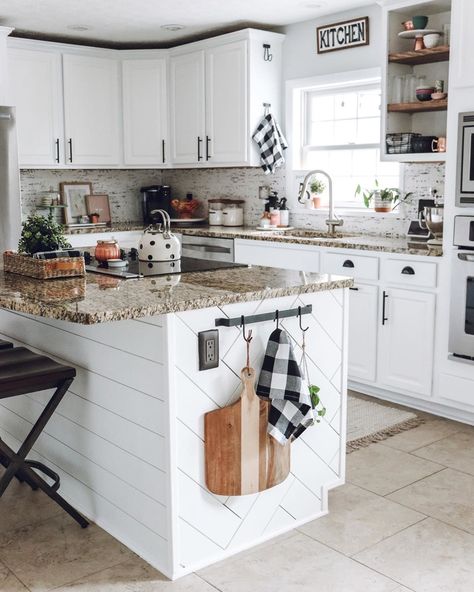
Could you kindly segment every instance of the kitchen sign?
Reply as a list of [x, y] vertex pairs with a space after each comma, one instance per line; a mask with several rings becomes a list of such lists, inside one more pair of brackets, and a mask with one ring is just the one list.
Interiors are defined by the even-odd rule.
[[369, 44], [369, 16], [328, 25], [317, 28], [317, 52], [320, 54]]

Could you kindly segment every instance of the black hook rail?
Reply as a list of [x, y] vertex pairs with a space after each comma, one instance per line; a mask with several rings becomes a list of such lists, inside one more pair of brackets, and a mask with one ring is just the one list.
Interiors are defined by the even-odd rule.
[[246, 316], [242, 316], [233, 318], [219, 318], [215, 319], [215, 326], [222, 326], [226, 327], [243, 326], [260, 322], [280, 320], [284, 318], [299, 317], [303, 315], [310, 314], [312, 311], [312, 305], [305, 306], [281, 311], [279, 310], [272, 312]]

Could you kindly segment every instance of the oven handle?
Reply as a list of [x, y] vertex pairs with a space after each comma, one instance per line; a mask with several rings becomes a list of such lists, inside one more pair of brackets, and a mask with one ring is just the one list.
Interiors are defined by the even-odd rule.
[[199, 250], [204, 252], [208, 252], [221, 253], [231, 254], [232, 251], [230, 247], [226, 247], [207, 245], [203, 245], [191, 243], [185, 243], [182, 245], [183, 249], [195, 250]]
[[474, 252], [473, 254], [463, 253], [458, 253], [458, 259], [468, 262], [474, 262]]

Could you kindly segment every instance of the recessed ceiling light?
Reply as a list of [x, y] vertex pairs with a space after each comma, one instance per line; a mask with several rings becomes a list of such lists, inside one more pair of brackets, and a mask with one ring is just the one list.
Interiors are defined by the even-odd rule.
[[180, 24], [165, 24], [167, 25], [162, 25], [161, 28], [162, 29], [169, 31], [173, 31], [172, 32], [181, 30], [185, 28], [185, 26]]
[[69, 25], [67, 28], [70, 30], [78, 32], [82, 32], [90, 30], [91, 27], [90, 27], [86, 25]]

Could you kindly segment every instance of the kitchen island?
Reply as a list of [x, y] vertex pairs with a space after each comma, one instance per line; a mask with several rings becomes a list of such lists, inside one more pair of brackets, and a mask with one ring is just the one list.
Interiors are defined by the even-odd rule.
[[[178, 577], [278, 535], [327, 513], [327, 490], [344, 482], [348, 290], [353, 281], [347, 278], [259, 267], [240, 268], [125, 281], [91, 274], [85, 278], [39, 281], [0, 272], [0, 336], [77, 367], [77, 376], [63, 402], [41, 436], [31, 456], [51, 466], [61, 477], [61, 493], [80, 511], [173, 580]], [[240, 372], [245, 363], [245, 344], [239, 327], [219, 327], [219, 368], [199, 372], [197, 333], [215, 327], [215, 319], [290, 309], [312, 304], [312, 314], [303, 317], [303, 326], [309, 326], [306, 340], [311, 382], [321, 387], [321, 398], [327, 410], [326, 416], [293, 443], [290, 474], [284, 482], [262, 493], [236, 497], [215, 496], [206, 489], [204, 474], [204, 413], [232, 403], [240, 393]], [[48, 392], [2, 400], [0, 407], [0, 437], [15, 450], [44, 405]], [[251, 365], [259, 371], [267, 340], [276, 323], [268, 321], [252, 325]], [[297, 317], [280, 321], [292, 339], [297, 357], [301, 356], [301, 333]]]

